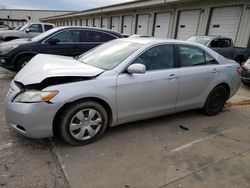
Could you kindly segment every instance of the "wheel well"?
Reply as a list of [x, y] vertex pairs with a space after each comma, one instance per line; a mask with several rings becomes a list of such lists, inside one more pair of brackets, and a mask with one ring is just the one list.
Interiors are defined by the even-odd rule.
[[245, 58], [244, 59], [244, 55], [237, 55], [234, 59], [235, 61], [239, 61], [241, 64], [243, 62]]
[[227, 92], [227, 100], [229, 98], [230, 94], [230, 88], [228, 84], [226, 83], [222, 83], [216, 86], [216, 87], [220, 85], [224, 87], [225, 87], [225, 88]]
[[108, 125], [111, 125], [113, 116], [111, 108], [107, 102], [99, 98], [92, 97], [88, 97], [88, 98], [79, 99], [71, 102], [69, 102], [63, 105], [57, 112], [54, 118], [53, 123], [53, 134], [56, 135], [58, 131], [57, 130], [58, 126], [57, 125], [58, 119], [60, 118], [60, 114], [62, 114], [62, 113], [66, 108], [75, 103], [87, 101], [91, 101], [96, 102], [103, 106], [106, 111], [107, 111], [108, 119]]
[[6, 42], [12, 40], [20, 38], [18, 37], [6, 37], [4, 41]]
[[22, 58], [26, 56], [28, 56], [32, 57], [36, 55], [36, 54], [29, 53], [25, 53], [23, 54], [17, 55], [14, 60], [14, 67], [16, 68], [18, 61]]

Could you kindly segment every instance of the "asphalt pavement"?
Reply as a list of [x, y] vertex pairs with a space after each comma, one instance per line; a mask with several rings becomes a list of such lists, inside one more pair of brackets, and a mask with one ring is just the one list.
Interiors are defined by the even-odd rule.
[[0, 68], [0, 183], [0, 187], [67, 187], [76, 188], [80, 187], [87, 188], [150, 188], [183, 187], [188, 188], [205, 187], [250, 187], [250, 102], [250, 88], [242, 85], [237, 95], [230, 100], [219, 115], [212, 117], [205, 116], [197, 110], [121, 125], [113, 128], [109, 128], [102, 138], [95, 143], [80, 147], [73, 147], [66, 144], [57, 138], [36, 140], [26, 138], [17, 133], [6, 124], [4, 114], [3, 103], [10, 81], [15, 74]]

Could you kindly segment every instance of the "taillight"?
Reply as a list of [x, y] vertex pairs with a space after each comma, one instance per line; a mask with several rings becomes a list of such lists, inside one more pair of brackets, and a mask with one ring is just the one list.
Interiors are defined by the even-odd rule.
[[241, 75], [242, 71], [242, 67], [237, 67], [237, 74], [240, 75]]

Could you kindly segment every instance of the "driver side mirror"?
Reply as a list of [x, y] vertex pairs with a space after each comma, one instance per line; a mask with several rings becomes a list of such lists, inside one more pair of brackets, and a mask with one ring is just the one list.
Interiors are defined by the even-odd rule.
[[127, 68], [127, 72], [131, 74], [144, 74], [146, 72], [146, 68], [145, 65], [137, 63], [131, 65]]
[[61, 41], [58, 39], [49, 39], [48, 42], [49, 44], [53, 45], [58, 43], [59, 42]]
[[29, 33], [31, 31], [28, 27], [28, 29], [26, 29], [26, 33]]

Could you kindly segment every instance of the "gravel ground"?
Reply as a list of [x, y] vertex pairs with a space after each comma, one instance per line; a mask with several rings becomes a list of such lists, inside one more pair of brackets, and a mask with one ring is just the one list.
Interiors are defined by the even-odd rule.
[[13, 130], [9, 128], [5, 121], [4, 114], [3, 104], [3, 100], [6, 94], [10, 81], [14, 75], [13, 73], [0, 68], [0, 129], [1, 127], [0, 136], [0, 187], [7, 187], [34, 188], [32, 187], [41, 188], [65, 188], [70, 187], [64, 175], [54, 151], [54, 147], [53, 143], [50, 139], [36, 140], [32, 140], [22, 136], [17, 133]]

